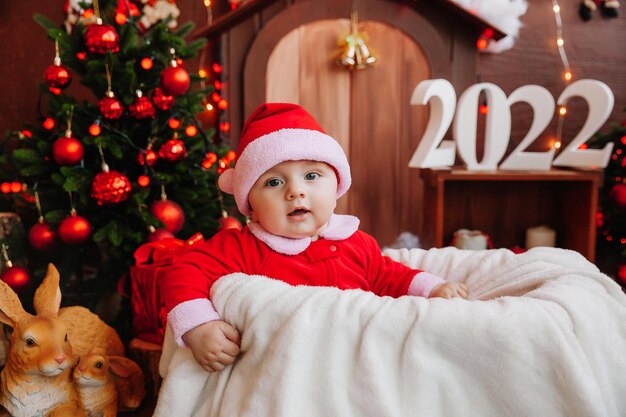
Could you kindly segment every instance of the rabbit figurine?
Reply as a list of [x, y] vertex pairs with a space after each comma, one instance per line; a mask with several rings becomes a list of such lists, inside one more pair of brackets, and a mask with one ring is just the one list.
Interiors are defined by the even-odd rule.
[[86, 355], [81, 356], [78, 364], [73, 372], [73, 377], [76, 383], [81, 402], [90, 417], [109, 417], [116, 416], [118, 410], [127, 411], [137, 409], [146, 395], [143, 374], [140, 367], [133, 361], [127, 358], [119, 356], [108, 356], [101, 348], [96, 348]]
[[6, 283], [0, 281], [0, 321], [13, 328], [10, 348], [5, 366], [0, 375], [0, 404], [14, 417], [32, 417], [87, 416], [79, 403], [78, 393], [72, 379], [71, 370], [76, 364], [76, 356], [87, 353], [94, 347], [101, 347], [109, 354], [122, 355], [124, 351], [123, 344], [115, 331], [87, 309], [76, 306], [59, 309], [61, 301], [61, 294], [59, 286], [59, 274], [56, 268], [50, 263], [46, 276], [34, 294], [34, 305], [36, 316], [25, 311], [17, 295]]

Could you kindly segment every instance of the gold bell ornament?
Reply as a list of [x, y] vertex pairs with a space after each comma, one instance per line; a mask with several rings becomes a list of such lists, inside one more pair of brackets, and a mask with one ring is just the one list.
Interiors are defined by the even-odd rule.
[[356, 10], [352, 10], [351, 14], [350, 33], [340, 39], [339, 43], [341, 50], [336, 60], [338, 65], [349, 70], [358, 69], [362, 69], [376, 62], [377, 58], [373, 56], [367, 44], [368, 36], [365, 32], [358, 32], [358, 14]]

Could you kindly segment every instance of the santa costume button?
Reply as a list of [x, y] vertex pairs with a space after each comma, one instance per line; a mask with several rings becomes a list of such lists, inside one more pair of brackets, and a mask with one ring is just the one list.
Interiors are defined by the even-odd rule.
[[338, 248], [334, 245], [331, 245], [329, 248], [329, 249], [331, 252], [335, 252], [337, 249]]

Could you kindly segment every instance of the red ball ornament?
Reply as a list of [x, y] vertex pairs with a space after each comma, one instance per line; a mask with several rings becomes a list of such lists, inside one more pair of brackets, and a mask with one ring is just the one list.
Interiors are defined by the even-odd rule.
[[65, 166], [70, 166], [77, 165], [82, 159], [84, 155], [84, 148], [82, 144], [79, 140], [68, 135], [58, 138], [53, 144], [52, 152], [53, 158], [58, 165]]
[[103, 54], [110, 51], [114, 53], [119, 51], [119, 47], [120, 39], [118, 34], [114, 27], [110, 25], [100, 24], [93, 24], [88, 26], [87, 26], [84, 38], [86, 47], [89, 52]]
[[618, 208], [622, 209], [626, 209], [626, 184], [621, 183], [613, 186], [610, 191], [609, 197]]
[[625, 264], [618, 266], [617, 277], [622, 284], [625, 285], [626, 285], [626, 264]]
[[146, 97], [139, 95], [135, 101], [129, 106], [129, 110], [132, 116], [137, 119], [155, 118], [155, 109], [150, 99]]
[[233, 229], [242, 230], [242, 225], [239, 220], [234, 217], [230, 216], [225, 216], [227, 217], [221, 217], [219, 220], [219, 231], [230, 229]]
[[168, 238], [175, 238], [174, 234], [164, 228], [159, 228], [150, 233], [147, 237], [147, 241], [149, 242], [153, 242]]
[[91, 196], [96, 202], [100, 206], [119, 203], [127, 199], [132, 189], [131, 183], [125, 175], [117, 171], [113, 170], [98, 173], [94, 178], [92, 182], [91, 192]]
[[98, 105], [101, 113], [105, 118], [110, 119], [116, 119], [120, 118], [124, 111], [124, 108], [121, 102], [114, 97], [113, 92], [112, 94], [106, 96], [99, 100]]
[[150, 149], [146, 149], [145, 151], [139, 151], [137, 155], [137, 162], [142, 166], [146, 165], [150, 166], [150, 167], [154, 165], [158, 158], [157, 154], [154, 150]]
[[8, 266], [2, 273], [0, 276], [0, 279], [7, 284], [16, 292], [18, 292], [29, 284], [30, 280], [30, 275], [27, 269], [19, 266]]
[[87, 219], [78, 215], [73, 211], [71, 215], [62, 220], [58, 227], [58, 235], [61, 241], [67, 244], [80, 244], [86, 242], [91, 233], [91, 226]]
[[72, 80], [72, 76], [68, 69], [64, 65], [55, 65], [48, 66], [44, 73], [44, 78], [47, 85], [52, 88], [63, 89], [69, 86]]
[[184, 142], [180, 140], [175, 137], [165, 142], [159, 149], [158, 154], [160, 158], [170, 162], [177, 162], [181, 160], [185, 157], [187, 153], [186, 148]]
[[175, 99], [173, 95], [168, 95], [164, 93], [162, 89], [157, 87], [152, 94], [152, 101], [154, 104], [154, 106], [160, 110], [165, 111], [170, 109], [173, 107]]
[[32, 247], [38, 250], [43, 251], [47, 251], [53, 247], [56, 242], [56, 233], [50, 227], [48, 223], [43, 221], [38, 223], [31, 227], [29, 231], [29, 241]]
[[161, 74], [161, 86], [166, 94], [169, 94], [175, 96], [179, 96], [185, 94], [188, 90], [190, 86], [190, 77], [186, 70], [178, 66], [170, 66], [163, 70]]
[[183, 210], [176, 202], [167, 199], [156, 201], [150, 206], [150, 214], [163, 223], [166, 230], [174, 234], [180, 231], [184, 225], [185, 217]]

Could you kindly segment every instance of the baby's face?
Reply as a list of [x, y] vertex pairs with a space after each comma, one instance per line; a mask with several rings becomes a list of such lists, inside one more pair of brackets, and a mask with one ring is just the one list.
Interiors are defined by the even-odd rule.
[[286, 161], [276, 165], [264, 173], [254, 184], [249, 194], [249, 200], [251, 208], [252, 221], [257, 222], [270, 233], [291, 238], [311, 237], [316, 239], [327, 223], [336, 206], [337, 192], [337, 178], [332, 167], [324, 162], [312, 161]]

